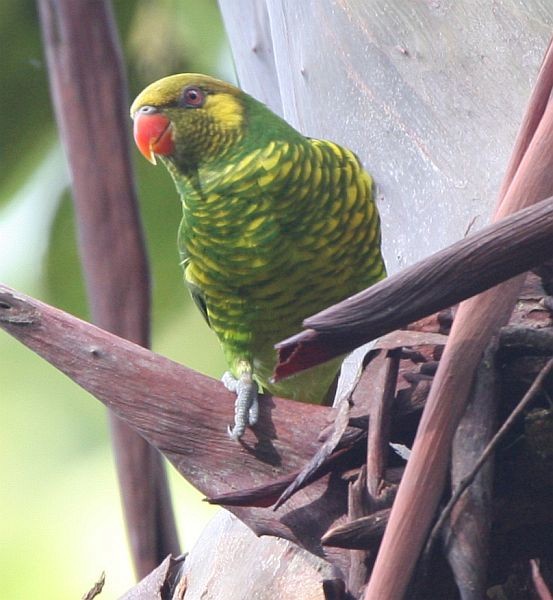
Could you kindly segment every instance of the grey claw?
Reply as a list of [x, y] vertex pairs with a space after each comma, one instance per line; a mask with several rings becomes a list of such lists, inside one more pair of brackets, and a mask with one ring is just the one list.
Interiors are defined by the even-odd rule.
[[230, 371], [226, 371], [223, 375], [221, 379], [222, 382], [227, 389], [232, 392], [236, 392], [238, 384], [238, 379], [235, 378]]
[[232, 429], [230, 425], [228, 426], [227, 427], [227, 432], [230, 438], [235, 441], [238, 442], [244, 433], [245, 431], [245, 427], [239, 429], [237, 425], [235, 425]]
[[249, 409], [248, 416], [248, 422], [251, 427], [256, 424], [258, 420], [259, 414], [259, 402], [258, 398], [256, 394]]
[[225, 372], [222, 378], [222, 381], [226, 388], [237, 394], [235, 405], [235, 423], [233, 428], [228, 427], [228, 434], [233, 440], [238, 441], [244, 434], [247, 425], [254, 425], [257, 421], [259, 413], [259, 409], [257, 384], [252, 380], [250, 374], [246, 377], [237, 379], [229, 372]]

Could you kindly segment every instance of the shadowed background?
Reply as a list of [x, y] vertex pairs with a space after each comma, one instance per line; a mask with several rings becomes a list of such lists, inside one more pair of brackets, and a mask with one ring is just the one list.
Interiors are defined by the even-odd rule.
[[[102, 570], [107, 570], [105, 597], [116, 598], [131, 586], [134, 579], [127, 549], [104, 409], [65, 377], [4, 334], [0, 338], [0, 372], [1, 432], [0, 471], [3, 481], [0, 493], [0, 597], [5, 598], [78, 598], [89, 589]], [[54, 124], [35, 2], [1, 3], [0, 28], [5, 57], [0, 72], [1, 123], [4, 133], [0, 148], [0, 280], [83, 318], [89, 319], [76, 245], [67, 171]], [[225, 366], [216, 340], [188, 299], [178, 262], [176, 239], [181, 210], [173, 185], [164, 169], [156, 169], [135, 155], [143, 222], [153, 278], [153, 350], [214, 376], [220, 376]], [[233, 80], [233, 69], [216, 1], [163, 0], [155, 3], [135, 0], [114, 3], [128, 72], [131, 97], [154, 79], [174, 72], [198, 71]], [[171, 477], [177, 500], [176, 515], [184, 549], [189, 549], [214, 510], [201, 501], [201, 496], [179, 478]]]

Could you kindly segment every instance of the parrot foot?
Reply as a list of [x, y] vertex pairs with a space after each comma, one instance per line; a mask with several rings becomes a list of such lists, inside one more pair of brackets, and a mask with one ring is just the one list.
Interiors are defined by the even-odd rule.
[[250, 372], [244, 372], [239, 379], [235, 378], [228, 370], [222, 377], [222, 382], [228, 390], [237, 394], [235, 405], [235, 423], [233, 427], [228, 427], [229, 436], [237, 442], [243, 435], [247, 425], [253, 426], [257, 422], [259, 413], [258, 391], [257, 385], [252, 379]]

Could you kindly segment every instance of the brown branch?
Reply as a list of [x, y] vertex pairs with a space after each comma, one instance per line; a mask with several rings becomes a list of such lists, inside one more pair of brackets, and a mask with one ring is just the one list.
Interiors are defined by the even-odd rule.
[[87, 593], [83, 595], [82, 600], [92, 600], [101, 594], [105, 584], [105, 572], [102, 572], [99, 578], [92, 587]]
[[[348, 521], [352, 522], [365, 516], [367, 508], [367, 474], [366, 467], [362, 465], [357, 480], [349, 484], [348, 495]], [[367, 561], [369, 554], [365, 548], [350, 551], [350, 565], [348, 573], [348, 589], [355, 598], [359, 597], [363, 587], [367, 583], [369, 571]]]
[[[79, 239], [79, 246], [93, 320], [101, 327], [145, 346], [149, 346], [149, 325], [150, 297], [148, 267], [137, 206], [129, 149], [128, 109], [127, 88], [116, 29], [110, 5], [108, 1], [78, 2], [71, 0], [39, 0], [38, 4], [50, 77], [51, 92], [58, 125], [70, 167]], [[179, 545], [164, 468], [159, 453], [118, 419], [111, 418], [112, 436], [125, 516], [136, 573], [141, 578], [159, 564], [168, 553], [178, 554]]]
[[[477, 479], [473, 476], [474, 483], [470, 489], [451, 511], [444, 533], [444, 547], [461, 596], [465, 600], [479, 600], [486, 596], [490, 534], [492, 515], [493, 461], [488, 461], [484, 468], [480, 471]], [[496, 360], [496, 344], [492, 342], [486, 351], [477, 372], [469, 403], [457, 430], [453, 442], [451, 466], [451, 486], [455, 489], [479, 459], [496, 428], [496, 412], [498, 388]], [[425, 561], [428, 565], [429, 553], [432, 543], [429, 539], [425, 553]], [[440, 531], [432, 531], [431, 539]]]
[[363, 429], [356, 429], [352, 428], [343, 435], [336, 448], [329, 454], [323, 445], [316, 454], [304, 467], [301, 472], [291, 473], [261, 486], [249, 489], [241, 489], [237, 491], [206, 498], [206, 502], [227, 506], [246, 506], [267, 507], [272, 506], [275, 511], [298, 491], [331, 472], [343, 470], [344, 465], [349, 465], [351, 460], [356, 460], [352, 456], [361, 444], [366, 434]]
[[553, 600], [553, 595], [549, 589], [542, 576], [540, 571], [539, 562], [534, 559], [530, 560], [531, 571], [533, 583], [540, 600]]
[[[257, 487], [300, 470], [319, 448], [318, 434], [327, 424], [332, 408], [264, 396], [261, 400], [259, 423], [252, 429], [248, 428], [239, 446], [227, 436], [226, 427], [233, 417], [235, 397], [221, 383], [49, 306], [0, 285], [0, 327], [55, 366], [101, 401], [167, 457], [184, 477], [207, 496], [216, 496], [241, 489]], [[323, 550], [318, 541], [324, 532], [346, 513], [347, 484], [338, 473], [325, 477], [298, 491], [277, 511], [262, 507], [227, 507], [259, 535], [270, 534], [290, 539], [320, 556]], [[349, 552], [335, 549], [327, 553], [328, 559], [346, 572]]]
[[391, 416], [397, 381], [400, 357], [398, 351], [392, 352], [385, 356], [383, 368], [378, 372], [379, 378], [372, 381], [374, 390], [371, 400], [367, 441], [367, 471], [366, 475], [370, 512], [374, 512], [380, 508], [380, 502], [386, 495], [382, 487], [389, 449]]
[[[517, 212], [493, 224], [344, 301], [309, 318], [304, 323], [309, 329], [277, 344], [280, 359], [275, 373], [276, 379], [286, 377], [300, 370], [345, 353], [366, 342], [454, 304], [528, 270], [551, 256], [551, 240], [553, 236], [553, 196]], [[516, 199], [523, 202], [527, 197], [527, 190], [520, 190]]]
[[347, 523], [335, 526], [328, 530], [322, 537], [322, 543], [326, 546], [335, 546], [353, 549], [373, 550], [377, 549], [380, 542], [389, 518], [390, 509], [386, 508], [366, 516]]
[[337, 447], [341, 440], [348, 425], [350, 410], [349, 398], [342, 398], [342, 400], [334, 414], [334, 418], [332, 428], [330, 434], [311, 459], [307, 462], [291, 484], [284, 490], [275, 503], [275, 510], [284, 504], [291, 496], [308, 483], [327, 462]]
[[[456, 428], [465, 409], [475, 371], [484, 350], [510, 317], [522, 284], [523, 277], [516, 277], [460, 305], [425, 407], [411, 454], [404, 473], [368, 586], [365, 598], [371, 600], [384, 598], [395, 600], [403, 597], [443, 489], [452, 441]], [[529, 145], [494, 217], [496, 221], [553, 194], [553, 103], [549, 102], [539, 123]], [[507, 249], [511, 260], [520, 262], [519, 252], [531, 252], [514, 246]], [[553, 53], [549, 52], [543, 65], [542, 70], [553, 71]], [[547, 244], [541, 248], [546, 253]]]
[[429, 553], [431, 546], [436, 539], [439, 532], [448, 518], [459, 499], [465, 491], [473, 482], [476, 477], [483, 466], [491, 456], [505, 436], [527, 407], [529, 403], [533, 401], [541, 389], [546, 379], [553, 370], [553, 357], [543, 367], [529, 389], [487, 445], [480, 457], [470, 472], [460, 481], [458, 485], [434, 526], [430, 535], [425, 553]]
[[547, 49], [533, 89], [526, 108], [505, 173], [498, 196], [497, 211], [516, 173], [548, 104], [550, 97], [550, 93], [553, 88], [553, 70], [547, 66], [553, 55], [553, 39]]

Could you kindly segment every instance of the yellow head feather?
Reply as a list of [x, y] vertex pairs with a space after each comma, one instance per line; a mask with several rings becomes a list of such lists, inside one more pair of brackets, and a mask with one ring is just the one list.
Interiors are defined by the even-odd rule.
[[[175, 155], [168, 158], [182, 168], [193, 163], [198, 164], [224, 154], [229, 147], [240, 139], [243, 133], [245, 114], [242, 91], [227, 83], [202, 74], [178, 74], [161, 79], [146, 87], [137, 97], [132, 104], [130, 111], [132, 118], [138, 110], [146, 106], [156, 109], [172, 122], [175, 147]], [[206, 98], [200, 107], [190, 107], [182, 104], [183, 91], [191, 87], [199, 88]]]

